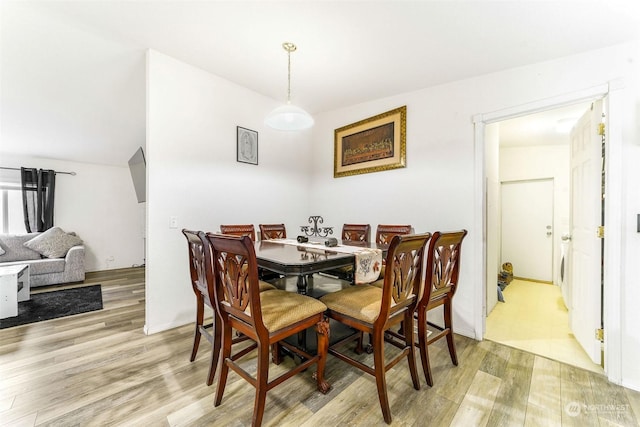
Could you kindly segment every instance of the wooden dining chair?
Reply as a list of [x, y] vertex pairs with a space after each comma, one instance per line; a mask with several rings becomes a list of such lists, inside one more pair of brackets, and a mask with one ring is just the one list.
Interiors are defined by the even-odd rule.
[[341, 237], [343, 241], [348, 241], [370, 243], [371, 227], [369, 224], [348, 224], [344, 223], [342, 230], [342, 235]]
[[237, 236], [249, 236], [254, 243], [256, 241], [256, 237], [255, 228], [253, 224], [225, 224], [220, 226], [220, 232], [223, 234]]
[[[208, 233], [201, 236], [204, 244], [207, 282], [214, 285], [215, 308], [222, 321], [222, 361], [214, 405], [219, 406], [222, 400], [230, 368], [256, 388], [252, 426], [260, 426], [263, 418], [267, 392], [284, 381], [316, 364], [317, 368], [315, 375], [317, 389], [326, 394], [330, 387], [324, 378], [329, 332], [329, 324], [324, 315], [327, 306], [316, 299], [295, 293], [281, 290], [259, 292], [257, 264], [254, 245], [248, 236], [241, 237]], [[278, 343], [299, 356], [303, 361], [290, 370], [269, 381], [269, 358], [271, 346]], [[282, 340], [310, 328], [316, 327], [318, 347], [316, 355], [309, 354]], [[257, 372], [255, 377], [241, 367], [236, 361], [257, 347]], [[232, 354], [232, 327], [251, 339], [256, 343]]]
[[[254, 243], [256, 240], [256, 236], [255, 229], [253, 224], [227, 224], [225, 225], [220, 225], [220, 230], [222, 234], [237, 236], [249, 236]], [[261, 268], [259, 268], [259, 272], [261, 291], [272, 289], [276, 288], [265, 281], [275, 279], [282, 276], [278, 274]]]
[[[212, 347], [212, 352], [210, 358], [210, 366], [206, 384], [211, 385], [214, 379], [218, 362], [218, 358], [221, 343], [220, 338], [220, 323], [215, 314], [213, 289], [206, 280], [205, 269], [206, 268], [204, 247], [200, 235], [201, 232], [184, 229], [182, 231], [187, 240], [189, 257], [190, 277], [193, 291], [196, 297], [196, 316], [194, 337], [190, 361], [193, 362], [196, 358], [199, 347], [200, 340], [203, 335], [210, 343]], [[208, 306], [212, 311], [213, 315], [211, 323], [204, 324], [204, 316], [205, 306]], [[263, 281], [259, 282], [260, 292], [276, 289], [273, 285]], [[236, 342], [244, 341], [246, 337], [236, 337]]]
[[393, 237], [397, 235], [404, 235], [412, 233], [412, 225], [401, 225], [379, 224], [376, 230], [376, 242], [379, 244], [389, 244]]
[[[421, 289], [423, 256], [430, 233], [425, 234], [396, 236], [391, 240], [387, 255], [387, 269], [384, 279], [384, 286], [380, 288], [368, 285], [353, 286], [337, 292], [327, 294], [320, 299], [328, 308], [327, 314], [329, 318], [342, 323], [354, 329], [355, 333], [330, 346], [329, 353], [375, 377], [380, 404], [385, 422], [390, 425], [392, 419], [386, 385], [386, 372], [404, 358], [407, 359], [414, 388], [419, 391], [420, 387], [416, 364], [412, 330], [414, 312]], [[373, 338], [374, 367], [367, 365], [338, 350], [343, 344], [355, 340], [361, 340], [362, 333], [369, 333]], [[385, 332], [401, 324], [404, 328], [403, 342], [387, 338]], [[402, 351], [385, 364], [384, 345], [386, 341]]]
[[[355, 244], [362, 243], [370, 243], [370, 232], [371, 228], [369, 224], [344, 224], [342, 230], [341, 238], [343, 242], [348, 245], [350, 242]], [[353, 266], [346, 266], [344, 267], [336, 268], [324, 271], [322, 273], [348, 282], [354, 282], [354, 275]]]
[[[420, 351], [423, 369], [426, 381], [429, 386], [433, 386], [433, 380], [430, 368], [428, 352], [428, 346], [441, 338], [446, 337], [451, 360], [456, 367], [458, 363], [454, 339], [452, 322], [453, 312], [452, 302], [457, 288], [461, 255], [461, 244], [467, 234], [467, 230], [463, 230], [454, 232], [435, 232], [431, 238], [427, 252], [427, 259], [424, 290], [417, 307], [415, 316], [418, 324], [418, 344]], [[443, 306], [444, 322], [444, 328], [428, 321], [427, 311], [439, 306]], [[430, 337], [426, 335], [428, 326], [440, 332]]]
[[216, 320], [214, 312], [212, 323], [204, 325], [204, 315], [205, 305], [214, 310], [213, 288], [207, 281], [205, 275], [205, 257], [203, 245], [197, 231], [183, 229], [182, 232], [187, 239], [189, 254], [190, 277], [193, 290], [196, 297], [196, 317], [194, 338], [190, 360], [192, 362], [195, 360], [199, 346], [201, 336], [204, 335], [212, 346], [211, 360], [206, 385], [211, 385], [214, 379], [220, 348], [220, 322]]
[[[286, 228], [284, 224], [259, 224], [260, 234], [261, 240], [282, 239], [286, 239]], [[259, 268], [259, 275], [261, 279], [267, 281], [277, 279], [284, 277], [284, 276], [278, 273], [261, 268]]]
[[[379, 245], [388, 245], [393, 238], [398, 235], [407, 235], [411, 233], [414, 228], [410, 225], [401, 225], [379, 224], [376, 229], [376, 243]], [[375, 281], [369, 284], [371, 285], [382, 288], [384, 283], [386, 260], [387, 259], [383, 258], [378, 280]], [[369, 336], [369, 344], [364, 348], [361, 339], [355, 351], [358, 353], [365, 351], [370, 354], [373, 350], [373, 340], [371, 336]]]
[[[410, 225], [400, 225], [378, 224], [376, 231], [376, 243], [379, 245], [386, 245], [397, 235], [406, 235], [411, 233], [414, 228]], [[379, 279], [371, 284], [380, 287], [383, 285], [383, 281], [385, 270], [386, 260], [383, 258]]]
[[287, 237], [286, 232], [286, 228], [284, 224], [259, 224], [260, 233], [261, 237], [261, 240], [280, 239], [284, 239]]

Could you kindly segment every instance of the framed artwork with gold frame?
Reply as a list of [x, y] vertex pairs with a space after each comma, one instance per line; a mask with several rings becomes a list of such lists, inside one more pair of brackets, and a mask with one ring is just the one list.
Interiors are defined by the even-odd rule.
[[406, 105], [393, 110], [371, 117], [335, 130], [334, 151], [334, 178], [406, 167]]

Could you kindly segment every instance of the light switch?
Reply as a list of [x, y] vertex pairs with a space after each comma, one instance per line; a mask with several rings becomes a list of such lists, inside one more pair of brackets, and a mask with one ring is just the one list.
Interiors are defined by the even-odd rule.
[[177, 218], [176, 216], [171, 216], [170, 219], [169, 224], [169, 228], [174, 229], [178, 227], [178, 223]]

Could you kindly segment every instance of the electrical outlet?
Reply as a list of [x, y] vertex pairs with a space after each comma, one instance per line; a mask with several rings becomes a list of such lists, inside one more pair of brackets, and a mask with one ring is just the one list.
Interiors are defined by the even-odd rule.
[[169, 223], [169, 228], [170, 228], [174, 229], [178, 227], [178, 221], [176, 216], [170, 216]]

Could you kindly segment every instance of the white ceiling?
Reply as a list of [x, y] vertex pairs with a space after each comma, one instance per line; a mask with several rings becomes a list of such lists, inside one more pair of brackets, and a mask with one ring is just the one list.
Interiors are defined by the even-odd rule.
[[149, 47], [201, 68], [279, 101], [286, 100], [286, 54], [281, 45], [285, 40], [298, 44], [298, 51], [292, 54], [292, 101], [313, 114], [426, 87], [640, 39], [640, 4], [637, 0], [605, 1], [415, 1], [310, 1], [282, 2], [214, 1], [1, 1], [1, 152], [7, 152], [98, 163], [124, 165], [137, 146], [144, 144], [145, 109], [144, 50]]
[[514, 147], [548, 145], [568, 145], [570, 141], [569, 135], [573, 126], [583, 114], [587, 112], [591, 104], [587, 102], [537, 113], [499, 122], [499, 144], [503, 147]]

